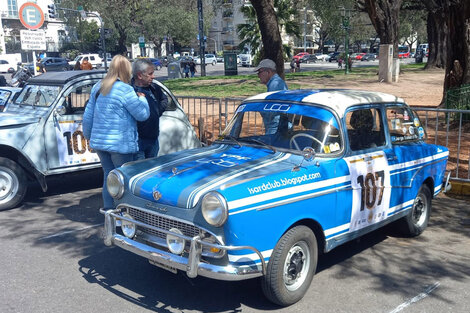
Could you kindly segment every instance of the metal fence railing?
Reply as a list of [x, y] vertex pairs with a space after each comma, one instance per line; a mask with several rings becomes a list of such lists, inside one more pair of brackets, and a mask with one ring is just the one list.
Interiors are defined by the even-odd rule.
[[[447, 170], [452, 172], [451, 177], [456, 180], [470, 181], [470, 110], [429, 108], [413, 107], [414, 111], [418, 113], [427, 133], [427, 142], [446, 146], [449, 150], [449, 159]], [[207, 144], [211, 144], [225, 128], [230, 120], [233, 116], [238, 105], [242, 102], [243, 98], [222, 98], [200, 97], [191, 97], [185, 96], [178, 99], [201, 141]]]

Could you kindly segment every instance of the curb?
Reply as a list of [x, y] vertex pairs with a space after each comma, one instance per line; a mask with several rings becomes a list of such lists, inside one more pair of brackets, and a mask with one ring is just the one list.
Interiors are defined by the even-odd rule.
[[451, 191], [450, 189], [447, 193], [449, 194], [466, 196], [470, 196], [470, 182], [457, 181], [455, 180], [450, 180], [451, 186]]

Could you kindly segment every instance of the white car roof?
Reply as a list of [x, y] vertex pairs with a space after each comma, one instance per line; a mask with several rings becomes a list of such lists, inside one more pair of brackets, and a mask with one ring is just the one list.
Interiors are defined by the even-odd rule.
[[344, 89], [318, 89], [316, 90], [290, 90], [269, 92], [260, 94], [248, 98], [244, 101], [263, 100], [296, 101], [305, 103], [318, 104], [332, 108], [341, 117], [343, 117], [345, 112], [349, 107], [357, 105], [362, 105], [378, 103], [406, 103], [403, 99], [396, 96], [380, 92]]

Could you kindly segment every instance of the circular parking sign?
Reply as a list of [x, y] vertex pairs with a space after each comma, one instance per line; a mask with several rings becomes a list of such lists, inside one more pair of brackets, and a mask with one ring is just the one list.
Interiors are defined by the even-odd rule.
[[22, 5], [19, 10], [19, 17], [21, 22], [26, 28], [34, 30], [39, 28], [43, 26], [44, 20], [44, 15], [41, 9], [37, 4], [28, 2]]

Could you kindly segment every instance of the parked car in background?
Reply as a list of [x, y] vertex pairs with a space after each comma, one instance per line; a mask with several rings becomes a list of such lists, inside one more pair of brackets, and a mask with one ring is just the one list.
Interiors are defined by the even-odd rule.
[[72, 69], [73, 67], [70, 66], [68, 61], [64, 58], [56, 57], [46, 57], [40, 60], [40, 62], [44, 65], [45, 69], [47, 72], [52, 71], [67, 71]]
[[[112, 60], [112, 59], [111, 57], [107, 57], [106, 60], [107, 66], [109, 69], [110, 64]], [[104, 69], [105, 68], [105, 64], [104, 59], [102, 59], [102, 63], [101, 67]]]
[[79, 54], [73, 61], [69, 61], [69, 65], [73, 68], [77, 61], [80, 61], [81, 64], [83, 60], [86, 57], [88, 57], [88, 61], [92, 64], [93, 68], [98, 69], [102, 66], [103, 61], [99, 54]]
[[309, 55], [309, 53], [307, 52], [301, 52], [293, 56], [293, 58], [296, 62], [302, 59], [302, 57], [306, 56], [304, 55]]
[[157, 58], [151, 58], [143, 57], [139, 57], [139, 59], [149, 59], [147, 60], [151, 61], [154, 66], [156, 70], [160, 70], [162, 66], [162, 65], [161, 61]]
[[329, 54], [327, 59], [325, 59], [329, 62], [337, 61], [340, 54], [340, 52], [333, 52]]
[[317, 59], [316, 55], [310, 54], [306, 54], [308, 55], [304, 55], [300, 60], [301, 63], [314, 63], [318, 60]]
[[[215, 66], [217, 62], [216, 56], [213, 54], [205, 54], [205, 64], [213, 64], [211, 65]], [[201, 58], [198, 56], [197, 55], [194, 59], [195, 63], [199, 65], [201, 64]]]
[[16, 64], [14, 65], [9, 63], [9, 61], [0, 59], [0, 73], [12, 73], [14, 72], [16, 68]]
[[[96, 153], [90, 149], [89, 144], [82, 134], [82, 119], [93, 85], [104, 78], [106, 71], [83, 70], [63, 72], [48, 72], [29, 79], [13, 102], [9, 103], [6, 112], [0, 113], [0, 210], [12, 208], [21, 203], [26, 193], [29, 181], [37, 181], [45, 192], [47, 188], [46, 176], [71, 173], [100, 167], [99, 159]], [[159, 81], [154, 80], [168, 97], [168, 108], [160, 119], [160, 133], [159, 138], [160, 146], [159, 155], [197, 147], [201, 145], [187, 117], [173, 94]]]
[[224, 63], [224, 59], [223, 56], [216, 56], [217, 63]]
[[367, 53], [361, 57], [361, 61], [374, 61], [376, 59], [376, 55], [372, 53]]
[[[181, 271], [191, 277], [204, 276], [212, 279], [233, 281], [260, 277], [263, 291], [267, 298], [278, 305], [287, 306], [299, 301], [308, 290], [317, 269], [319, 255], [395, 221], [394, 226], [407, 236], [417, 236], [426, 229], [431, 211], [431, 201], [442, 189], [448, 154], [446, 147], [425, 143], [425, 131], [417, 115], [399, 97], [377, 92], [334, 89], [330, 90], [289, 90], [260, 94], [247, 99], [236, 109], [234, 117], [215, 143], [208, 147], [175, 153], [161, 157], [128, 164], [112, 171], [107, 178], [107, 187], [117, 206], [114, 210], [104, 211], [104, 241], [106, 245], [114, 245], [148, 259], [152, 264], [174, 273]], [[121, 268], [138, 267], [141, 261], [131, 263], [121, 259]], [[417, 267], [422, 266], [422, 260], [411, 260]], [[121, 222], [121, 230], [116, 231], [116, 220]]]
[[252, 61], [253, 61], [251, 54], [240, 54], [239, 56], [240, 60], [240, 64], [245, 67], [245, 66], [249, 67], [253, 65]]
[[360, 53], [355, 53], [351, 55], [351, 58], [357, 60], [362, 60], [362, 57], [367, 54], [362, 52]]
[[320, 52], [316, 53], [315, 54], [315, 55], [317, 59], [318, 60], [322, 61], [326, 61], [326, 60], [328, 57], [328, 55]]

